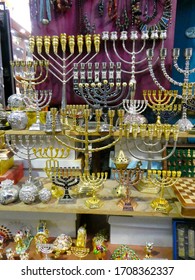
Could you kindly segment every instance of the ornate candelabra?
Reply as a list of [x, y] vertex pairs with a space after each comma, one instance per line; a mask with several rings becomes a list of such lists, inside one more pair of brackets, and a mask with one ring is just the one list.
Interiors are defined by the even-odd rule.
[[91, 187], [92, 197], [86, 200], [85, 203], [85, 204], [88, 208], [93, 209], [100, 208], [103, 204], [103, 203], [96, 195], [97, 191], [103, 186], [103, 182], [106, 181], [107, 177], [108, 174], [103, 172], [95, 174], [96, 173], [92, 173], [92, 175], [86, 174], [81, 175], [80, 178], [81, 182], [85, 185]]
[[147, 174], [149, 181], [150, 181], [155, 185], [161, 186], [160, 187], [161, 190], [159, 198], [154, 199], [151, 203], [151, 207], [156, 211], [162, 212], [167, 214], [168, 213], [170, 212], [172, 208], [168, 201], [164, 198], [164, 189], [173, 186], [179, 179], [181, 175], [181, 173], [180, 171], [154, 170], [148, 170], [148, 176]]
[[24, 95], [27, 88], [31, 89], [42, 83], [46, 80], [48, 76], [49, 62], [48, 60], [42, 60], [28, 61], [24, 61], [14, 60], [16, 61], [11, 61], [10, 64], [12, 69], [13, 75], [17, 83], [23, 88], [24, 88]]
[[138, 162], [136, 166], [136, 168], [132, 169], [113, 169], [115, 181], [116, 179], [120, 186], [125, 186], [126, 190], [126, 194], [125, 197], [119, 200], [118, 205], [123, 208], [124, 211], [133, 211], [137, 206], [137, 202], [131, 197], [130, 186], [134, 186], [138, 184], [142, 176], [143, 171], [140, 169], [141, 163], [142, 162]]
[[[148, 67], [144, 63], [147, 62], [147, 57], [143, 57], [138, 60], [138, 54], [144, 53], [146, 45], [148, 41], [152, 46], [152, 50], [154, 50], [156, 45], [157, 40], [162, 40], [161, 49], [164, 45], [164, 41], [167, 37], [167, 33], [166, 30], [161, 30], [159, 33], [157, 29], [151, 30], [150, 32], [146, 29], [141, 31], [141, 35], [135, 30], [131, 31], [129, 37], [127, 31], [122, 31], [120, 34], [120, 38], [118, 38], [118, 32], [116, 31], [109, 32], [105, 30], [102, 34], [102, 38], [104, 45], [105, 52], [110, 62], [113, 62], [110, 53], [109, 55], [108, 41], [111, 40], [115, 56], [118, 57], [116, 58], [124, 64], [122, 65], [128, 65], [130, 68], [130, 70], [125, 70], [126, 66], [121, 68], [122, 72], [130, 74], [130, 86], [135, 94], [136, 82], [136, 75], [148, 71]], [[124, 59], [126, 58], [120, 56], [119, 52], [117, 50], [117, 44], [120, 39], [122, 46], [122, 48], [125, 54], [129, 56], [129, 59]], [[132, 49], [129, 51], [126, 46], [129, 39], [132, 43]], [[157, 57], [155, 64], [159, 58]], [[139, 46], [138, 50], [137, 44]], [[140, 66], [144, 65], [143, 67]]]
[[45, 108], [49, 105], [52, 97], [52, 92], [47, 90], [43, 90], [39, 91], [31, 89], [27, 90], [26, 89], [24, 101], [26, 105], [29, 109], [34, 109], [36, 112], [36, 122], [28, 129], [31, 130], [44, 130], [45, 128], [44, 124], [41, 123], [40, 118], [40, 111]]
[[[33, 147], [32, 151], [33, 151], [35, 157], [41, 159], [46, 159], [46, 165], [44, 169], [45, 172], [49, 179], [50, 178], [51, 178], [53, 174], [53, 170], [57, 170], [59, 167], [59, 160], [57, 159], [64, 159], [68, 157], [70, 153], [70, 149], [68, 148], [63, 148], [55, 147], [55, 144], [53, 140], [52, 136], [46, 136], [45, 138], [44, 136], [45, 143], [50, 143], [50, 145], [46, 147], [43, 147], [43, 142], [41, 146], [42, 147]], [[51, 146], [51, 142], [53, 142], [52, 144]]]
[[[84, 123], [83, 127], [77, 126], [77, 119], [76, 117], [78, 112], [77, 108], [71, 110], [71, 112], [66, 109], [61, 111], [62, 124], [67, 124], [67, 117], [70, 113], [72, 117], [72, 124], [69, 130], [64, 130], [64, 135], [65, 139], [60, 139], [56, 134], [55, 138], [58, 142], [64, 146], [74, 150], [81, 153], [84, 153], [85, 158], [84, 173], [89, 174], [90, 173], [89, 166], [89, 158], [91, 153], [98, 152], [111, 147], [115, 145], [122, 137], [122, 133], [123, 125], [122, 123], [124, 114], [124, 110], [118, 110], [119, 124], [119, 135], [110, 143], [106, 145], [104, 144], [100, 147], [93, 147], [94, 144], [100, 144], [104, 141], [110, 139], [113, 135], [113, 125], [114, 111], [110, 109], [108, 113], [109, 117], [109, 131], [103, 136], [99, 135], [100, 129], [100, 120], [102, 112], [98, 109], [95, 110], [96, 124], [95, 128], [90, 131], [89, 129], [89, 125], [90, 109], [83, 109], [83, 115]], [[81, 145], [81, 147], [76, 147], [69, 144], [67, 140], [70, 140]], [[94, 135], [98, 135], [96, 139], [92, 139], [96, 136]], [[75, 134], [81, 137], [74, 136]]]
[[64, 192], [62, 196], [60, 197], [59, 202], [60, 203], [71, 203], [75, 202], [75, 199], [70, 195], [69, 190], [71, 188], [75, 186], [80, 182], [81, 170], [78, 168], [70, 168], [54, 167], [56, 168], [52, 168], [52, 184], [56, 186], [62, 187], [64, 190]]
[[123, 99], [123, 107], [126, 112], [126, 113], [124, 117], [124, 123], [128, 123], [132, 124], [133, 123], [137, 123], [139, 124], [147, 122], [146, 118], [145, 117], [141, 115], [145, 110], [147, 108], [148, 102], [147, 100], [139, 100], [127, 99]]
[[102, 68], [100, 68], [100, 65], [97, 61], [94, 65], [88, 62], [86, 70], [86, 64], [81, 63], [79, 70], [78, 64], [74, 64], [74, 79], [73, 77], [74, 85], [74, 89], [77, 94], [81, 96], [90, 107], [96, 109], [102, 109], [103, 113], [104, 124], [100, 127], [102, 131], [109, 131], [108, 116], [108, 110], [118, 108], [122, 103], [124, 98], [128, 98], [130, 94], [130, 91], [126, 91], [127, 83], [121, 81], [121, 63], [110, 63], [108, 67], [106, 62], [102, 62]]
[[[187, 84], [189, 84], [190, 80], [190, 76], [195, 72], [195, 68], [190, 69], [190, 62], [192, 55], [192, 48], [186, 48], [184, 51], [185, 65], [183, 70], [178, 64], [178, 60], [180, 56], [180, 49], [175, 47], [172, 51], [173, 63], [173, 65], [177, 72], [178, 72], [184, 76], [183, 81], [183, 82], [176, 81], [176, 80], [171, 77], [170, 76], [167, 72], [165, 62], [166, 62], [167, 52], [168, 52], [166, 48], [161, 48], [160, 52], [161, 68], [162, 71], [165, 77], [169, 82], [175, 86], [181, 87], [183, 88]], [[147, 55], [148, 63], [150, 74], [152, 78], [155, 83], [161, 90], [165, 90], [156, 77], [154, 72], [153, 69], [153, 60], [154, 52], [151, 48], [147, 50]], [[193, 126], [191, 122], [187, 118], [187, 108], [183, 105], [182, 112], [182, 118], [178, 120], [177, 124], [178, 123], [180, 130], [184, 131], [192, 129]], [[188, 97], [188, 93], [186, 90], [186, 94], [177, 97], [183, 98], [182, 99], [182, 103], [187, 103]]]
[[[133, 141], [131, 141], [131, 147], [128, 139], [130, 134], [128, 126], [125, 130], [126, 140], [125, 139], [127, 149], [130, 155], [139, 160], [144, 161], [148, 161], [148, 165], [147, 169], [151, 169], [151, 162], [155, 161], [160, 162], [167, 159], [172, 156], [176, 148], [179, 130], [178, 125], [161, 124], [155, 123], [157, 124], [140, 124], [142, 125], [134, 124], [132, 126], [132, 135]], [[137, 186], [138, 190], [143, 192], [147, 192], [158, 193], [159, 189], [159, 186], [150, 183], [147, 178], [143, 178]], [[173, 144], [172, 150], [168, 154], [164, 155], [169, 142], [172, 138]]]
[[[58, 36], [31, 36], [29, 39], [29, 44], [30, 50], [33, 55], [37, 60], [39, 56], [43, 60], [49, 59], [50, 63], [49, 70], [53, 76], [59, 80], [62, 84], [62, 93], [61, 108], [65, 108], [67, 103], [66, 96], [66, 85], [68, 81], [72, 78], [73, 63], [77, 61], [77, 63], [84, 62], [86, 63], [90, 61], [99, 53], [100, 49], [100, 34], [94, 34], [93, 37], [89, 34], [85, 35], [77, 35], [77, 37], [71, 35], [67, 36], [64, 32]], [[94, 45], [95, 52], [92, 51], [92, 44]], [[35, 49], [38, 52], [35, 55]]]
[[169, 111], [175, 113], [175, 108], [176, 110], [177, 106], [174, 107], [178, 92], [169, 90], [165, 91], [157, 90], [159, 91], [153, 90], [144, 90], [143, 92], [143, 96], [145, 100], [149, 100], [148, 101], [147, 105], [155, 112], [157, 116], [157, 120], [156, 123], [161, 124], [161, 112]]
[[27, 182], [32, 182], [32, 165], [31, 161], [35, 159], [36, 158], [34, 153], [33, 148], [36, 146], [37, 142], [41, 145], [43, 145], [43, 137], [40, 135], [17, 135], [19, 134], [12, 135], [6, 134], [5, 136], [8, 148], [16, 155], [23, 160], [27, 160], [28, 166], [28, 177]]

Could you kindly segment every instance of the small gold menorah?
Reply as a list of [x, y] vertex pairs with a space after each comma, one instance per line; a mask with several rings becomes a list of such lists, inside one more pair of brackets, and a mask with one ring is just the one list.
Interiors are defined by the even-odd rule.
[[158, 211], [167, 214], [172, 210], [172, 206], [169, 203], [164, 197], [164, 192], [165, 188], [169, 188], [173, 186], [179, 179], [181, 176], [181, 171], [158, 170], [148, 170], [148, 180], [149, 180], [155, 185], [156, 185], [160, 186], [161, 190], [159, 198], [154, 199], [150, 204], [152, 208], [156, 211]]
[[175, 107], [173, 106], [176, 100], [178, 93], [178, 91], [174, 90], [164, 90], [166, 91], [158, 90], [159, 91], [153, 90], [144, 90], [143, 92], [143, 96], [146, 102], [148, 99], [148, 104], [147, 104], [157, 115], [157, 119], [156, 123], [159, 124], [161, 124], [161, 120], [160, 113], [163, 111], [172, 111]]
[[33, 152], [36, 158], [39, 158], [46, 159], [46, 165], [44, 169], [45, 173], [47, 174], [48, 178], [51, 178], [53, 168], [59, 168], [59, 163], [58, 159], [66, 158], [68, 157], [70, 153], [70, 149], [66, 148], [67, 149], [61, 148], [56, 148], [52, 146], [50, 146], [43, 148], [41, 147], [37, 148], [33, 148]]
[[100, 208], [103, 204], [103, 203], [98, 197], [97, 199], [97, 195], [96, 195], [98, 191], [99, 190], [103, 187], [103, 183], [107, 180], [108, 173], [106, 172], [101, 172], [101, 173], [94, 174], [96, 173], [92, 173], [92, 175], [86, 174], [81, 175], [80, 178], [81, 182], [91, 188], [92, 197], [91, 197], [85, 201], [85, 204], [88, 208], [93, 209]]

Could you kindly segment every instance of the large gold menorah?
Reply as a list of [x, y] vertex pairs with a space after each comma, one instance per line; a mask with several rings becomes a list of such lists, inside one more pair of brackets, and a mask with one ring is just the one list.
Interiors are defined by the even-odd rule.
[[48, 60], [44, 60], [24, 61], [16, 60], [14, 61], [10, 61], [10, 63], [12, 70], [14, 78], [19, 85], [24, 89], [24, 94], [26, 90], [27, 89], [33, 89], [38, 85], [42, 83], [46, 80], [48, 76], [49, 62]]
[[[48, 60], [49, 58], [50, 63], [49, 67], [49, 71], [62, 85], [62, 93], [61, 108], [65, 108], [67, 104], [66, 95], [66, 85], [69, 80], [73, 77], [73, 62], [81, 63], [82, 62], [87, 63], [93, 59], [100, 51], [100, 34], [96, 34], [92, 35], [88, 34], [84, 36], [82, 34], [76, 36], [63, 33], [58, 36], [30, 36], [29, 41], [29, 47], [32, 54], [35, 59], [39, 59]], [[94, 51], [92, 50], [94, 46]]]
[[[83, 117], [84, 123], [83, 127], [77, 125], [78, 108], [70, 109], [68, 107], [64, 110], [61, 111], [62, 124], [67, 124], [67, 116], [70, 114], [72, 117], [72, 123], [69, 130], [64, 130], [65, 141], [61, 139], [55, 134], [55, 139], [62, 145], [66, 147], [74, 150], [80, 153], [84, 153], [84, 173], [88, 175], [90, 171], [89, 168], [89, 158], [91, 153], [98, 152], [104, 150], [113, 146], [118, 142], [119, 142], [122, 137], [122, 133], [124, 110], [118, 110], [119, 124], [119, 134], [110, 144], [105, 144], [102, 142], [110, 139], [113, 135], [113, 120], [115, 112], [113, 110], [109, 110], [108, 114], [109, 118], [109, 131], [104, 134], [107, 134], [102, 136], [98, 133], [100, 133], [100, 120], [102, 112], [101, 110], [97, 109], [95, 112], [96, 121], [95, 128], [91, 130], [89, 128], [89, 120], [91, 113], [90, 109], [83, 109]], [[67, 140], [73, 141], [73, 142], [81, 145], [81, 147], [76, 147], [69, 144]], [[93, 147], [94, 144], [99, 144], [103, 143], [102, 147]], [[82, 136], [79, 138], [74, 134]], [[96, 139], [93, 138], [96, 137]]]
[[172, 210], [172, 206], [169, 203], [164, 197], [164, 192], [165, 188], [169, 188], [173, 186], [179, 179], [181, 176], [181, 171], [157, 170], [148, 170], [148, 180], [152, 182], [155, 186], [156, 185], [160, 186], [161, 190], [159, 198], [154, 199], [151, 203], [151, 207], [156, 211], [162, 212], [167, 214], [168, 213]]
[[161, 122], [161, 120], [160, 113], [164, 111], [172, 111], [177, 109], [177, 105], [173, 103], [175, 103], [178, 93], [177, 91], [167, 90], [163, 91], [161, 90], [155, 91], [157, 90], [144, 90], [143, 92], [143, 96], [145, 101], [149, 101], [147, 105], [157, 114], [157, 119], [156, 123], [160, 124]]

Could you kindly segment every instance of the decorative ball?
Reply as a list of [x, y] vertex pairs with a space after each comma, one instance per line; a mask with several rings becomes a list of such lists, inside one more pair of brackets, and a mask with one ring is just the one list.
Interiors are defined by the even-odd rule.
[[51, 191], [46, 188], [43, 188], [39, 191], [38, 196], [41, 202], [45, 203], [49, 202], [52, 196], [52, 195]]

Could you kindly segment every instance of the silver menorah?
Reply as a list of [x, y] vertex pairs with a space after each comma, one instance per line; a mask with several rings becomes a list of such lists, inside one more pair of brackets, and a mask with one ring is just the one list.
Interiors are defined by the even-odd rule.
[[[178, 125], [162, 124], [155, 123], [157, 124], [142, 124], [140, 125], [136, 124], [132, 124], [131, 130], [132, 134], [133, 141], [129, 141], [129, 136], [130, 132], [128, 127], [126, 127], [125, 132], [126, 137], [125, 138], [125, 142], [127, 150], [132, 157], [138, 160], [147, 161], [148, 163], [147, 169], [151, 169], [151, 162], [161, 162], [167, 159], [173, 155], [176, 149], [178, 136], [179, 132], [179, 128]], [[157, 193], [159, 190], [158, 186], [151, 185], [146, 178], [142, 179], [140, 184], [136, 186], [140, 191], [144, 192]], [[173, 146], [169, 153], [165, 153], [165, 152], [171, 139], [173, 142]]]
[[31, 89], [27, 89], [25, 93], [25, 95], [23, 99], [26, 105], [29, 109], [34, 109], [36, 112], [36, 122], [28, 129], [31, 130], [37, 130], [35, 131], [43, 130], [45, 129], [45, 125], [40, 121], [40, 111], [45, 108], [50, 104], [52, 96], [52, 91], [46, 90], [42, 90], [40, 91]]
[[[73, 63], [77, 61], [77, 63], [85, 62], [87, 63], [93, 59], [99, 53], [100, 49], [100, 35], [96, 34], [92, 35], [88, 34], [84, 36], [82, 35], [77, 35], [77, 37], [71, 35], [67, 36], [64, 32], [58, 36], [30, 36], [29, 42], [30, 50], [34, 58], [38, 59], [38, 57], [44, 60], [49, 59], [50, 62], [49, 71], [62, 85], [62, 93], [61, 108], [65, 108], [67, 103], [66, 92], [66, 86], [67, 82], [71, 80], [73, 76]], [[95, 51], [93, 50], [92, 45], [94, 46]], [[35, 49], [38, 52], [35, 55]]]
[[[183, 82], [181, 82], [177, 81], [170, 76], [167, 71], [166, 66], [166, 59], [168, 52], [169, 51], [165, 48], [161, 48], [160, 53], [161, 69], [166, 79], [173, 85], [182, 88], [182, 93], [183, 91], [183, 87], [185, 87], [185, 85], [190, 83], [190, 78], [193, 73], [195, 73], [195, 68], [190, 69], [190, 61], [192, 57], [193, 48], [185, 48], [184, 53], [185, 64], [183, 69], [179, 66], [178, 61], [178, 60], [180, 56], [180, 48], [173, 48], [172, 50], [173, 66], [176, 70], [176, 71], [182, 75], [183, 75]], [[153, 67], [153, 62], [154, 50], [152, 49], [148, 49], [147, 52], [148, 65], [150, 74], [154, 82], [161, 90], [165, 90], [164, 88], [158, 80], [154, 72]], [[189, 119], [187, 117], [187, 108], [183, 105], [182, 111], [182, 115], [181, 119], [179, 119], [177, 123], [179, 126], [180, 130], [184, 131], [192, 129], [193, 125]], [[182, 101], [185, 105], [188, 101], [188, 90], [187, 88], [186, 93], [187, 94], [178, 95], [178, 98], [182, 98]]]
[[13, 60], [15, 61], [10, 61], [10, 63], [15, 81], [24, 89], [24, 93], [27, 88], [34, 88], [44, 82], [45, 82], [48, 76], [49, 62], [48, 60], [38, 60], [30, 61], [32, 60], [27, 61]]
[[16, 135], [10, 134], [6, 134], [5, 137], [8, 147], [14, 154], [15, 155], [23, 160], [27, 160], [28, 168], [28, 177], [27, 181], [30, 182], [32, 182], [33, 181], [32, 176], [32, 160], [36, 159], [35, 154], [34, 156], [33, 148], [37, 145], [35, 144], [39, 143], [39, 145], [43, 145], [43, 139], [42, 135], [22, 135], [14, 134]]
[[[102, 39], [104, 42], [104, 47], [106, 55], [111, 63], [112, 61], [111, 55], [109, 52], [109, 48], [108, 43], [111, 39], [115, 57], [124, 65], [121, 67], [121, 71], [124, 73], [130, 74], [130, 84], [132, 91], [132, 100], [134, 97], [136, 86], [136, 75], [141, 74], [148, 71], [148, 66], [144, 64], [147, 63], [147, 58], [144, 51], [146, 49], [146, 45], [148, 44], [152, 45], [152, 50], [154, 51], [157, 41], [161, 39], [161, 49], [164, 45], [164, 41], [167, 37], [167, 33], [166, 30], [159, 31], [155, 29], [150, 32], [147, 30], [142, 30], [140, 36], [138, 31], [132, 30], [129, 35], [127, 31], [121, 31], [119, 38], [117, 31], [107, 32], [109, 31], [103, 31], [102, 35]], [[129, 56], [129, 59], [126, 59], [120, 55], [117, 49], [117, 44], [120, 39], [122, 47], [125, 54]], [[127, 45], [127, 41], [129, 44], [129, 40], [132, 42], [132, 46], [131, 50], [128, 50]], [[142, 58], [138, 60], [137, 58], [142, 52], [143, 54]], [[125, 65], [129, 66], [131, 70], [126, 70]], [[158, 61], [159, 57], [155, 59], [154, 65]], [[137, 44], [140, 48], [138, 50]]]
[[108, 110], [118, 108], [123, 102], [123, 98], [129, 98], [130, 90], [126, 91], [127, 83], [121, 81], [121, 63], [116, 63], [116, 65], [113, 63], [108, 64], [104, 61], [101, 66], [97, 61], [95, 64], [89, 63], [87, 64], [81, 63], [80, 67], [76, 64], [74, 64], [74, 76], [73, 80], [75, 93], [82, 97], [85, 101], [91, 108], [98, 109], [102, 109], [103, 112], [102, 117], [104, 121], [103, 125], [101, 125], [101, 131], [109, 131], [108, 116]]

